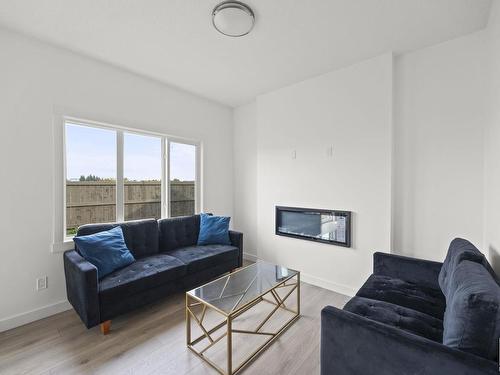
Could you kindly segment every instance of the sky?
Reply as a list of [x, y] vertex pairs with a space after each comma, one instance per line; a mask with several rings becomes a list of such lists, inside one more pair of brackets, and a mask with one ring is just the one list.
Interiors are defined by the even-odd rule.
[[[79, 179], [81, 175], [87, 176], [91, 174], [103, 178], [116, 178], [116, 133], [112, 130], [67, 124], [66, 129], [66, 156], [67, 180]], [[130, 180], [161, 180], [161, 138], [157, 137], [139, 135], [131, 133], [124, 133], [124, 177]], [[182, 181], [193, 181], [195, 177], [195, 146], [170, 142], [170, 179], [178, 179]]]

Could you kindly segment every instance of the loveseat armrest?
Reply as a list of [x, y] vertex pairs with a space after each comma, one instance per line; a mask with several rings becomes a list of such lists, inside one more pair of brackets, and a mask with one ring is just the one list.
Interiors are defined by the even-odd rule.
[[417, 374], [434, 375], [450, 374], [489, 375], [498, 374], [498, 369], [495, 362], [447, 346], [350, 312], [327, 306], [321, 311], [321, 375], [359, 375], [372, 374], [397, 375], [413, 375]]
[[98, 290], [98, 283], [97, 268], [92, 264], [86, 260], [74, 250], [69, 250], [64, 253], [64, 266], [66, 281], [67, 298], [87, 327], [90, 328], [100, 323], [100, 316]]
[[238, 267], [241, 267], [243, 263], [243, 233], [237, 231], [229, 230], [229, 234], [231, 245], [237, 247], [239, 250], [239, 252]]
[[443, 263], [438, 262], [403, 256], [378, 252], [373, 254], [373, 274], [387, 276], [400, 279], [418, 284], [426, 285], [435, 289], [440, 289], [438, 281], [438, 277]]

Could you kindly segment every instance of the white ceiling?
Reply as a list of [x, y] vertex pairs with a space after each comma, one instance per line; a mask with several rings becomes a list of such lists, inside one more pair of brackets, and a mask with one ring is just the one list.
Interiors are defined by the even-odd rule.
[[13, 29], [147, 76], [231, 106], [236, 106], [252, 100], [256, 95], [390, 51], [398, 53], [435, 44], [484, 28], [487, 22], [492, 0], [246, 0], [256, 14], [256, 26], [249, 35], [241, 38], [230, 38], [217, 33], [211, 25], [211, 12], [218, 0], [0, 0], [0, 25]]

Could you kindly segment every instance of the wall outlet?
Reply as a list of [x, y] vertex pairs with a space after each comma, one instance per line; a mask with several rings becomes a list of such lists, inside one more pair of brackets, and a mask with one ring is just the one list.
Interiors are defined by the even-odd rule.
[[48, 277], [46, 276], [41, 278], [36, 279], [36, 290], [48, 289]]
[[291, 154], [292, 159], [296, 159], [297, 158], [297, 154], [296, 150], [293, 150]]

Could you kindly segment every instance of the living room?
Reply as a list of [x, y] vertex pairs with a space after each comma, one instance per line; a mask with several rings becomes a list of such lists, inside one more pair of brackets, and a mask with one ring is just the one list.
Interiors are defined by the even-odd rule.
[[0, 374], [106, 373], [155, 374], [492, 374], [498, 371], [500, 324], [500, 133], [500, 3], [496, 0], [317, 0], [305, 3], [283, 1], [205, 1], [126, 2], [1, 0], [0, 9], [1, 124], [2, 236], [0, 275]]

